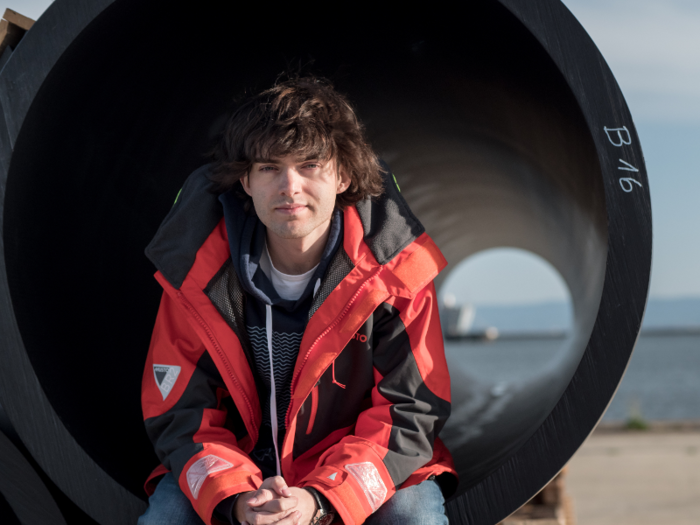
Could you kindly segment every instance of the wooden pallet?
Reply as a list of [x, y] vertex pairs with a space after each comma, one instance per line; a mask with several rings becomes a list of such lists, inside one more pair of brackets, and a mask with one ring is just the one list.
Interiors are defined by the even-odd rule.
[[497, 525], [576, 525], [572, 499], [565, 489], [566, 466], [554, 479], [526, 504]]
[[6, 9], [0, 24], [0, 57], [5, 50], [9, 46], [12, 51], [15, 48], [25, 34], [34, 24], [33, 20], [10, 9]]

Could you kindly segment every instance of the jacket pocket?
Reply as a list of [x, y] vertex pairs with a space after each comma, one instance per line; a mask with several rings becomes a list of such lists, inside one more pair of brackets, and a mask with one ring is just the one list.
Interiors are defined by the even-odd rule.
[[311, 411], [309, 421], [307, 426], [306, 435], [308, 435], [312, 432], [318, 408], [319, 386], [320, 380], [314, 387], [311, 393]]

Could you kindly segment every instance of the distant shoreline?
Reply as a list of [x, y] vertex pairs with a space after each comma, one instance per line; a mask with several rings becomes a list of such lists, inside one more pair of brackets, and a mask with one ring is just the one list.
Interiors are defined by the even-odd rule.
[[640, 335], [643, 336], [653, 337], [660, 336], [677, 336], [696, 335], [700, 335], [700, 326], [693, 327], [682, 327], [660, 328], [642, 328]]
[[[445, 334], [445, 339], [449, 341], [483, 341], [488, 342], [502, 340], [540, 340], [563, 339], [567, 338], [570, 334], [564, 331], [522, 332], [511, 332], [499, 333], [496, 338], [488, 337], [485, 331], [479, 331], [457, 336], [453, 335]], [[700, 326], [692, 327], [680, 327], [652, 328], [642, 329], [640, 333], [640, 337], [665, 337], [688, 336], [700, 336]]]
[[627, 433], [664, 432], [695, 432], [700, 431], [700, 420], [657, 420], [646, 422], [647, 428], [643, 430], [631, 429], [627, 428], [627, 422], [623, 421], [601, 421], [593, 432], [598, 433]]

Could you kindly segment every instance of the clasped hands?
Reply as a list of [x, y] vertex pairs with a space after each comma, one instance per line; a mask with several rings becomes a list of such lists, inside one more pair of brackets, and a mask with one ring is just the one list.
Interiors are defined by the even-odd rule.
[[270, 524], [285, 525], [306, 525], [310, 523], [317, 511], [316, 501], [310, 493], [302, 488], [294, 487], [288, 487], [282, 476], [276, 476], [265, 479], [258, 490], [244, 493], [239, 496], [234, 509], [236, 519], [243, 525], [266, 525]]

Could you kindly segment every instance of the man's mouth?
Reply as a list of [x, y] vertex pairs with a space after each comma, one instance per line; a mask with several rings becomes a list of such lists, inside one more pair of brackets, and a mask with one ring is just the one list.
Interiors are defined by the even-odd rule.
[[292, 215], [300, 212], [307, 207], [306, 205], [295, 203], [290, 204], [284, 204], [273, 208], [280, 213]]

